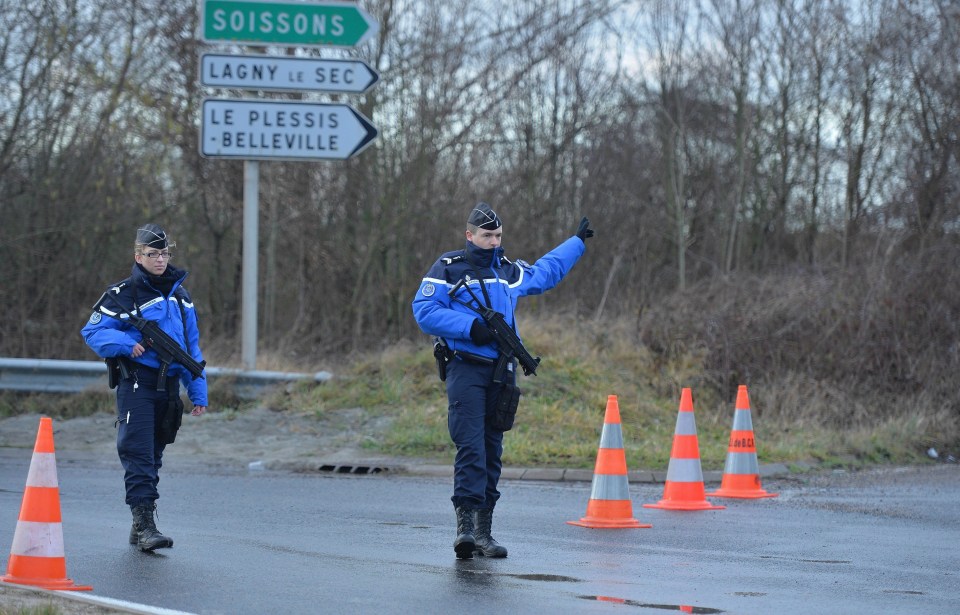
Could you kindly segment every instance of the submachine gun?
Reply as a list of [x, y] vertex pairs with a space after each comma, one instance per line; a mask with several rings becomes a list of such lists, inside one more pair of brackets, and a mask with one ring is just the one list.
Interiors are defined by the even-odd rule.
[[[126, 317], [126, 321], [137, 329], [142, 335], [141, 343], [145, 346], [152, 348], [157, 354], [160, 361], [160, 368], [157, 381], [157, 390], [164, 390], [166, 386], [167, 371], [171, 363], [176, 362], [182, 365], [196, 378], [201, 378], [206, 361], [198, 362], [171, 337], [159, 327], [156, 322], [131, 313], [115, 298], [106, 291], [92, 308], [95, 311], [118, 320], [123, 320], [115, 313], [105, 309], [104, 302], [108, 300]], [[121, 357], [117, 359], [115, 369], [110, 359], [106, 359], [111, 388], [115, 388], [116, 370], [120, 372], [120, 378], [129, 378], [129, 368]]]
[[[466, 283], [463, 278], [447, 293], [452, 300], [476, 312], [480, 315], [500, 349], [501, 354], [495, 373], [500, 374], [508, 361], [515, 357], [522, 368], [525, 376], [536, 375], [536, 370], [541, 360], [540, 357], [533, 357], [523, 345], [513, 328], [506, 323], [504, 315], [483, 304]], [[471, 301], [465, 301], [454, 296], [462, 286], [471, 297]]]

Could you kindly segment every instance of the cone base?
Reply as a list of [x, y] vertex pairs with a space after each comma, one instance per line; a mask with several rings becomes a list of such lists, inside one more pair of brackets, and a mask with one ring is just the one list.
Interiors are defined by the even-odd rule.
[[38, 587], [43, 589], [54, 590], [90, 591], [94, 590], [92, 586], [78, 586], [70, 578], [60, 579], [40, 579], [22, 578], [9, 575], [0, 577], [0, 581], [11, 584]]
[[584, 517], [577, 521], [567, 521], [566, 523], [571, 525], [596, 529], [638, 528], [652, 528], [652, 524], [641, 523], [637, 520], [632, 518], [628, 519], [604, 519], [593, 517]]
[[720, 505], [715, 505], [706, 501], [682, 501], [662, 500], [655, 504], [643, 504], [643, 508], [651, 508], [673, 510], [717, 510], [724, 509], [727, 507]]
[[731, 498], [746, 499], [753, 499], [779, 497], [779, 493], [770, 493], [764, 490], [744, 490], [720, 488], [712, 492], [706, 494], [711, 497]]

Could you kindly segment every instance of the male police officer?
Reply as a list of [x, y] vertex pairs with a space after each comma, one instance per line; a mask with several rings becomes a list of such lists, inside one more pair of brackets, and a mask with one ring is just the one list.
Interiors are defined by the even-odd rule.
[[[175, 362], [164, 368], [157, 353], [144, 342], [142, 334], [128, 321], [131, 314], [153, 321], [197, 362], [202, 362], [197, 321], [194, 306], [182, 283], [187, 273], [170, 265], [172, 243], [162, 228], [154, 224], [147, 224], [137, 230], [134, 247], [134, 263], [130, 277], [108, 288], [102, 307], [93, 313], [81, 332], [86, 342], [99, 356], [124, 361], [126, 376], [117, 385], [117, 450], [125, 475], [126, 503], [131, 509], [134, 518], [128, 541], [144, 551], [173, 547], [173, 540], [157, 531], [154, 516], [158, 494], [157, 487], [164, 449], [173, 440], [183, 408], [180, 398], [180, 381], [184, 383], [194, 407], [192, 415], [201, 415], [207, 408], [207, 386], [204, 377], [195, 378], [182, 364]], [[176, 419], [171, 433], [164, 430], [168, 412]]]
[[[458, 558], [471, 558], [475, 552], [488, 557], [506, 557], [508, 551], [491, 536], [493, 510], [500, 496], [497, 487], [501, 472], [503, 430], [491, 422], [501, 393], [515, 384], [515, 363], [511, 360], [504, 370], [497, 370], [500, 351], [483, 319], [467, 305], [476, 305], [468, 290], [488, 307], [502, 314], [507, 324], [515, 330], [514, 308], [519, 297], [546, 292], [560, 282], [586, 250], [584, 240], [594, 235], [587, 218], [583, 218], [575, 235], [530, 265], [520, 260], [511, 262], [504, 257], [501, 243], [503, 227], [500, 218], [488, 204], [480, 202], [472, 209], [466, 222], [466, 249], [444, 253], [427, 272], [412, 303], [414, 317], [423, 332], [438, 337], [446, 347], [446, 382], [448, 398], [448, 429], [456, 448], [453, 502], [457, 520], [457, 534], [453, 547]], [[447, 294], [456, 287], [453, 299]]]

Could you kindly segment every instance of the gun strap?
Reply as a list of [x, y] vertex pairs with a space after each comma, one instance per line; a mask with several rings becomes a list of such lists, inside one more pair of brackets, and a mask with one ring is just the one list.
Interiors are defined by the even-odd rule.
[[470, 270], [478, 281], [487, 307], [493, 310], [491, 301], [485, 284], [482, 277], [478, 273], [476, 267], [465, 251], [465, 255], [470, 268]]
[[[187, 327], [186, 322], [187, 318], [185, 308], [183, 304], [186, 296], [181, 292], [182, 288], [178, 287], [174, 294], [175, 294], [181, 315], [184, 337], [184, 343], [188, 345]], [[189, 355], [189, 349], [186, 347], [187, 351]]]

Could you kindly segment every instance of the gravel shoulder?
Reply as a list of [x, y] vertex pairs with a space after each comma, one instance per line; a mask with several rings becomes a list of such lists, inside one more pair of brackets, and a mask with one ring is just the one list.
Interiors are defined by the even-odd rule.
[[[90, 592], [78, 592], [52, 591], [29, 587], [0, 583], [0, 615], [42, 614], [59, 615], [115, 615], [135, 613], [147, 613], [147, 611], [110, 604], [105, 600], [88, 596]], [[174, 611], [168, 611], [172, 615]]]
[[[198, 417], [185, 414], [176, 442], [168, 446], [165, 456], [246, 469], [250, 463], [259, 462], [263, 469], [301, 471], [316, 470], [324, 465], [351, 463], [407, 465], [419, 461], [381, 456], [363, 445], [377, 441], [390, 426], [390, 417], [369, 418], [361, 408], [335, 411], [320, 420], [308, 413], [275, 412], [264, 407], [239, 412], [210, 412]], [[116, 433], [113, 415], [105, 413], [93, 416], [53, 421], [55, 446], [57, 454], [116, 460]], [[30, 414], [0, 419], [0, 448], [33, 450], [41, 415]]]

